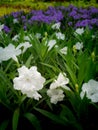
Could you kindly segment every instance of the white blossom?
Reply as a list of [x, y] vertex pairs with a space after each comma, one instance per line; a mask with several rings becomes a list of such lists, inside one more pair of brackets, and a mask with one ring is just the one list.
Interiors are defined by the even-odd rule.
[[77, 42], [74, 46], [76, 50], [81, 50], [83, 47], [83, 43], [81, 42]]
[[65, 40], [63, 39], [65, 39], [65, 35], [60, 32], [57, 32], [56, 35], [57, 39]]
[[54, 89], [60, 87], [66, 88], [67, 86], [65, 85], [69, 83], [69, 79], [67, 78], [65, 73], [61, 74], [63, 73], [59, 73], [58, 78], [57, 76], [57, 80], [53, 80], [55, 81], [51, 83], [50, 88], [50, 89]]
[[50, 40], [48, 43], [48, 48], [49, 46], [48, 51], [52, 49], [52, 47], [56, 44], [56, 40]]
[[0, 62], [9, 60], [11, 58], [17, 62], [18, 62], [18, 60], [16, 56], [20, 55], [21, 54], [21, 50], [16, 48], [15, 47], [14, 45], [10, 44], [8, 46], [4, 48], [0, 47]]
[[24, 40], [26, 41], [30, 41], [30, 37], [32, 40], [33, 38], [31, 34], [27, 35], [29, 36], [24, 36]]
[[36, 33], [35, 36], [36, 38], [40, 39], [42, 37], [40, 33]]
[[0, 33], [4, 27], [4, 24], [0, 25]]
[[58, 29], [56, 30], [60, 29], [61, 23], [59, 22], [57, 23], [56, 23], [52, 25], [52, 29]]
[[14, 89], [19, 90], [24, 94], [28, 95], [26, 96], [28, 97], [36, 99], [34, 100], [39, 100], [39, 98], [43, 97], [37, 92], [43, 88], [43, 85], [45, 81], [45, 78], [41, 76], [41, 74], [37, 71], [37, 67], [36, 66], [32, 66], [29, 70], [26, 66], [22, 66], [22, 67], [18, 69], [19, 77], [15, 77], [13, 80], [14, 85]]
[[32, 46], [29, 42], [23, 42], [25, 43], [21, 43], [17, 46], [16, 50], [17, 49], [23, 48], [22, 52], [24, 53], [26, 50]]
[[54, 104], [57, 104], [58, 101], [62, 101], [64, 97], [63, 90], [59, 89], [50, 89], [47, 91], [47, 94], [50, 98], [50, 102]]
[[83, 98], [86, 93], [86, 97], [89, 99], [91, 99], [91, 101], [95, 103], [98, 102], [98, 81], [96, 81], [92, 79], [90, 80], [86, 83], [83, 84], [81, 93], [80, 94], [81, 100]]
[[77, 37], [77, 34], [82, 35], [84, 32], [84, 28], [77, 28], [75, 32], [74, 33]]
[[19, 40], [20, 36], [19, 34], [17, 35], [15, 35], [12, 39], [12, 40], [17, 42]]
[[93, 40], [95, 38], [97, 37], [94, 35], [91, 36]]
[[16, 47], [12, 44], [11, 43], [7, 46], [5, 48], [1, 47], [0, 48], [0, 64], [2, 61], [6, 61], [10, 59], [11, 57], [14, 61], [18, 62], [17, 56], [18, 56], [23, 53], [27, 50], [27, 48], [31, 47], [31, 44], [28, 42], [24, 42], [26, 43], [21, 43], [23, 44], [19, 43], [21, 44]]
[[61, 49], [60, 48], [60, 52], [65, 55], [67, 54], [68, 47], [65, 47]]
[[47, 94], [50, 98], [50, 102], [54, 104], [55, 104], [59, 101], [62, 101], [64, 97], [63, 90], [60, 88], [63, 88], [69, 91], [70, 91], [70, 88], [65, 85], [69, 83], [69, 79], [65, 77], [67, 76], [66, 75], [64, 72], [63, 74], [61, 73], [60, 72], [57, 78], [57, 80], [56, 80], [50, 84], [50, 88], [47, 90]]
[[20, 22], [16, 19], [13, 19], [13, 21], [14, 25], [15, 23], [19, 23]]

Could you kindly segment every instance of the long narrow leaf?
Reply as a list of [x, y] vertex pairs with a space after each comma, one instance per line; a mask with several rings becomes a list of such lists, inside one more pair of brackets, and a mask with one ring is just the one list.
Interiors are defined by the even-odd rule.
[[43, 115], [47, 117], [53, 121], [59, 124], [65, 125], [65, 122], [62, 120], [61, 120], [59, 116], [45, 110], [39, 109], [40, 108], [35, 108], [35, 110], [36, 110], [42, 114]]
[[6, 130], [7, 126], [8, 126], [9, 120], [6, 120], [0, 124], [0, 130]]
[[12, 124], [12, 130], [17, 130], [19, 117], [19, 108], [15, 110], [13, 115]]
[[25, 112], [24, 117], [28, 119], [36, 130], [41, 130], [40, 122], [39, 121], [35, 115], [31, 113], [26, 113]]

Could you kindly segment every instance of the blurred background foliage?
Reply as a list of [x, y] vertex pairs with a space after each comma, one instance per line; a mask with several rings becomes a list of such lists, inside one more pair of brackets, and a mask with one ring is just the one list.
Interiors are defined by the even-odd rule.
[[79, 7], [86, 7], [91, 6], [98, 7], [98, 0], [0, 0], [0, 16], [2, 16], [6, 14], [8, 14], [12, 12], [15, 12], [21, 10], [25, 10], [23, 11], [27, 12], [33, 9], [43, 9], [43, 10], [47, 8], [49, 6], [67, 6], [71, 4], [76, 6]]

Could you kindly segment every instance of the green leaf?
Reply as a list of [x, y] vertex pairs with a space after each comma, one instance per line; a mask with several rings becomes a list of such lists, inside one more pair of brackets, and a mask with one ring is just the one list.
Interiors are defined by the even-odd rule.
[[55, 72], [56, 70], [57, 69], [53, 66], [49, 64], [45, 63], [40, 63], [43, 65], [50, 68]]
[[36, 130], [41, 130], [40, 122], [39, 121], [35, 115], [31, 113], [25, 113], [24, 116], [26, 118], [29, 120]]
[[75, 85], [77, 80], [75, 75], [70, 67], [65, 63], [66, 68], [72, 80], [72, 81], [74, 84]]
[[32, 59], [32, 53], [27, 60], [25, 64], [28, 68], [29, 67]]
[[0, 130], [6, 130], [7, 126], [8, 126], [9, 120], [7, 120], [3, 121], [0, 125]]
[[19, 108], [17, 108], [14, 112], [12, 120], [12, 130], [17, 130], [18, 123], [19, 117], [19, 113], [20, 115], [19, 111], [20, 113]]
[[76, 122], [76, 118], [73, 114], [73, 113], [67, 106], [63, 105], [61, 105], [62, 109], [61, 113], [60, 114], [61, 118], [66, 117], [67, 119], [68, 121], [69, 119], [69, 123], [74, 122]]
[[59, 116], [52, 113], [53, 112], [48, 112], [48, 111], [37, 108], [34, 109], [36, 110], [42, 114], [43, 115], [47, 117], [53, 121], [59, 124], [66, 125], [65, 122], [66, 121], [61, 120]]
[[66, 106], [65, 105], [61, 105], [62, 109], [61, 114], [60, 112], [60, 117], [66, 121], [68, 122], [68, 124], [74, 127], [78, 130], [83, 130], [81, 126], [78, 121], [77, 121], [75, 116], [77, 116], [73, 114], [73, 111]]

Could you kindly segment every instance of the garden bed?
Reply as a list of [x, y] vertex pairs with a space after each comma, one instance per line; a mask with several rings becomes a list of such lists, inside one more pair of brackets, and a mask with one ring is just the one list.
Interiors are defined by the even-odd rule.
[[38, 130], [59, 129], [66, 130], [70, 129], [77, 130], [86, 130], [90, 129], [98, 130], [97, 118], [98, 116], [98, 8], [91, 6], [87, 8], [81, 7], [77, 7], [73, 5], [69, 5], [68, 7], [62, 6], [55, 6], [57, 7], [50, 6], [44, 10], [33, 10], [26, 12], [22, 10], [17, 12], [13, 12], [0, 17], [0, 114], [2, 118], [0, 118], [0, 129], [5, 130], [14, 130], [33, 129]]

